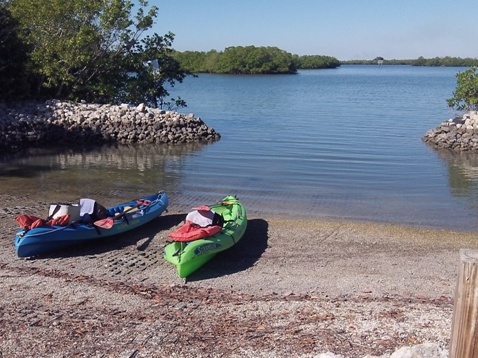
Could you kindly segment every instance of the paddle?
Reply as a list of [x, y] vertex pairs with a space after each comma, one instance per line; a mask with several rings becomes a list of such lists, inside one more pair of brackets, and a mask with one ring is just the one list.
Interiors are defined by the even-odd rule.
[[121, 213], [121, 214], [114, 217], [110, 217], [96, 221], [92, 224], [100, 228], [107, 229], [107, 230], [112, 228], [114, 224], [114, 221], [119, 219], [123, 217], [126, 219], [125, 215], [129, 212], [134, 210], [142, 206], [145, 207], [150, 205], [152, 203], [148, 200], [146, 200], [140, 199], [142, 200], [138, 200], [136, 205], [132, 207], [129, 208]]

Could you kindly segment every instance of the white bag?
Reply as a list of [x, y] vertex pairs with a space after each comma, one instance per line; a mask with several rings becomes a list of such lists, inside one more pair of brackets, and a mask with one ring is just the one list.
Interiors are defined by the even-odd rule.
[[[49, 217], [53, 218], [57, 218], [61, 216], [69, 214], [70, 216], [70, 223], [78, 221], [80, 217], [80, 208], [79, 204], [51, 204], [49, 210]], [[58, 209], [56, 208], [59, 207]]]

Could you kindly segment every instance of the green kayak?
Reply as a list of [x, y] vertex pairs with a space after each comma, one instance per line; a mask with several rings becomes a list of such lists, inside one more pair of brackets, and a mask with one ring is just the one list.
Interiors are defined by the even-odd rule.
[[164, 258], [176, 266], [179, 277], [183, 278], [188, 276], [214, 257], [218, 253], [231, 247], [237, 243], [245, 233], [247, 225], [247, 218], [245, 209], [240, 201], [234, 196], [229, 195], [219, 202], [213, 205], [197, 207], [195, 211], [188, 214], [184, 224], [177, 230], [168, 235], [173, 241], [166, 246], [164, 250]]

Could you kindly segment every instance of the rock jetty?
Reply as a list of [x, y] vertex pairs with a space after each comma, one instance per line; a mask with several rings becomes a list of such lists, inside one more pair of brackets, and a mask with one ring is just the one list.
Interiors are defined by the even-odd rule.
[[447, 120], [443, 122], [435, 128], [427, 132], [422, 138], [422, 140], [436, 147], [449, 149], [455, 151], [469, 151], [478, 152], [478, 111], [470, 111], [461, 116]]
[[166, 143], [172, 144], [202, 141], [214, 141], [220, 139], [220, 134], [213, 129], [208, 127], [201, 119], [191, 114], [181, 114], [177, 112], [151, 108], [141, 104], [137, 106], [121, 105], [107, 105], [63, 102], [55, 100], [51, 100], [40, 104], [26, 104], [11, 106], [0, 104], [0, 151], [15, 151], [31, 147], [38, 147], [56, 145], [83, 146], [91, 144], [117, 143], [121, 144]]

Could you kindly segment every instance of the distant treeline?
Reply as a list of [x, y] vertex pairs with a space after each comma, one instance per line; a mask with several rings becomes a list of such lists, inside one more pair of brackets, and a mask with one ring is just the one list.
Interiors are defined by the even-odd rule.
[[212, 50], [207, 52], [189, 51], [181, 52], [175, 51], [172, 55], [174, 59], [180, 63], [182, 69], [194, 73], [242, 74], [296, 74], [298, 69], [315, 69], [336, 68], [340, 66], [340, 61], [333, 57], [317, 55], [297, 56], [275, 47], [236, 46], [227, 48], [223, 51]]
[[400, 65], [423, 66], [435, 66], [458, 67], [465, 67], [478, 66], [478, 59], [473, 58], [443, 57], [437, 57], [428, 59], [421, 56], [417, 59], [399, 60], [394, 59], [390, 60], [385, 59], [381, 57], [378, 57], [372, 60], [353, 60], [341, 61], [341, 64], [347, 65], [351, 64], [360, 65], [374, 65], [378, 64], [389, 65]]

